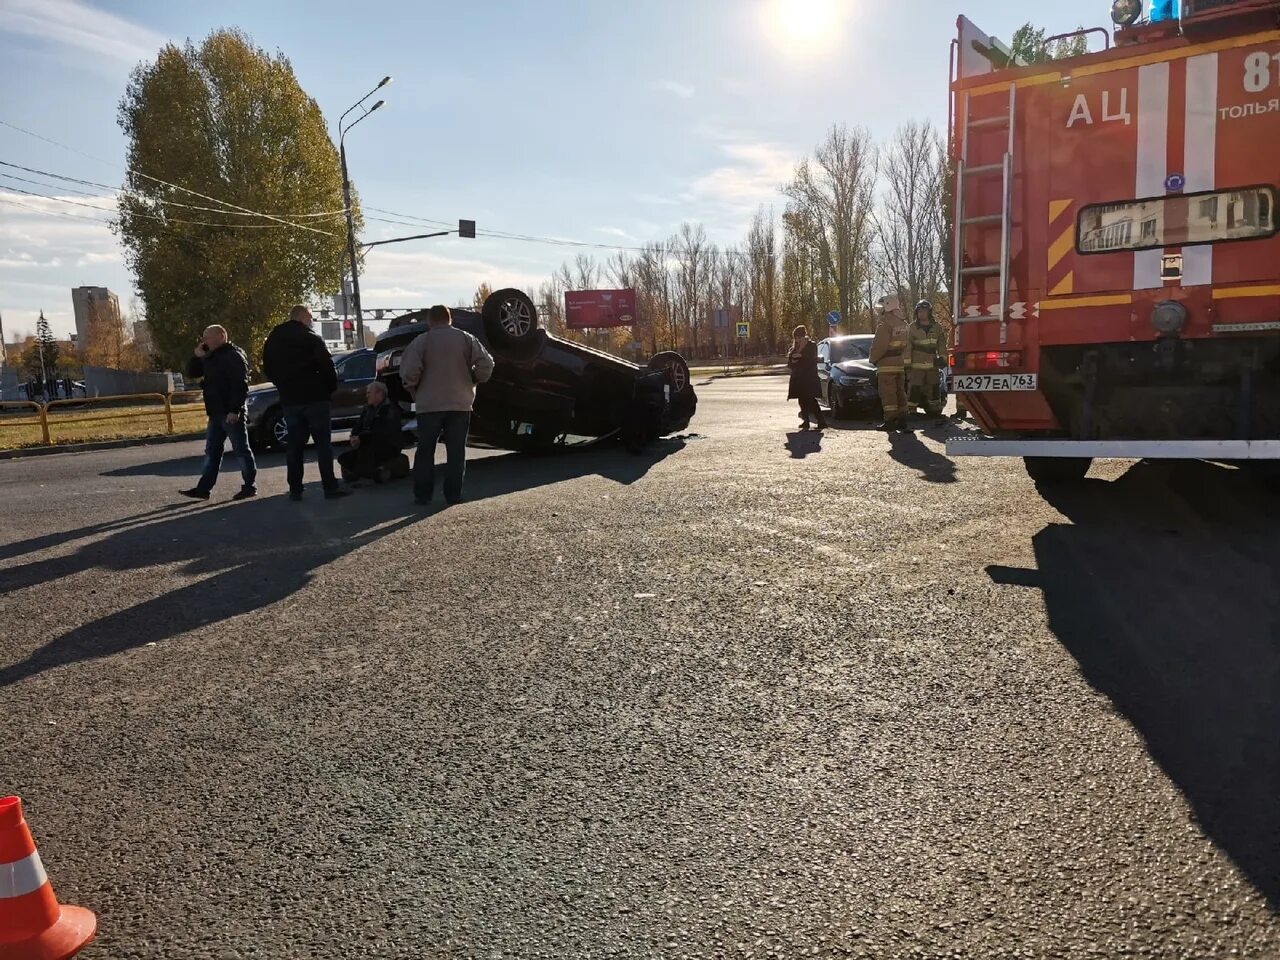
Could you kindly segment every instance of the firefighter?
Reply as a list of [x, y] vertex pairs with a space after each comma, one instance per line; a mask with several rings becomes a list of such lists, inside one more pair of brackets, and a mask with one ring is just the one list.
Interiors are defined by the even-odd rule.
[[942, 410], [940, 391], [939, 360], [945, 356], [946, 336], [942, 327], [934, 318], [932, 304], [923, 298], [916, 304], [914, 321], [909, 328], [909, 346], [907, 355], [908, 413], [918, 406], [923, 407], [927, 416], [941, 418]]
[[899, 297], [889, 296], [880, 301], [879, 317], [869, 359], [876, 366], [879, 391], [885, 419], [878, 429], [888, 432], [908, 429], [906, 421], [907, 407], [905, 375], [909, 344], [909, 331]]

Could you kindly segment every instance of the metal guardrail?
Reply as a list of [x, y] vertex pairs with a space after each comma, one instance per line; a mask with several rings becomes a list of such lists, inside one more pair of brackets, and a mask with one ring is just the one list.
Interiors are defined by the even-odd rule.
[[[165, 419], [165, 434], [174, 435], [174, 405], [181, 407], [197, 402], [202, 395], [201, 390], [186, 390], [170, 394], [146, 393], [100, 397], [88, 397], [52, 400], [45, 403], [34, 401], [0, 401], [0, 410], [15, 407], [35, 410], [37, 417], [18, 420], [0, 418], [0, 431], [7, 427], [40, 425], [44, 445], [51, 445], [53, 428], [72, 424], [99, 423], [163, 415]], [[57, 415], [57, 410], [90, 406], [120, 406], [139, 401], [156, 401], [154, 410], [140, 409], [136, 406], [121, 412], [70, 417]]]
[[41, 428], [43, 441], [47, 446], [50, 442], [50, 437], [44, 404], [34, 401], [19, 400], [21, 401], [0, 401], [0, 410], [11, 408], [34, 408], [38, 416], [37, 420], [25, 419], [16, 421], [5, 419], [0, 419], [0, 428], [7, 426], [30, 426], [38, 424]]

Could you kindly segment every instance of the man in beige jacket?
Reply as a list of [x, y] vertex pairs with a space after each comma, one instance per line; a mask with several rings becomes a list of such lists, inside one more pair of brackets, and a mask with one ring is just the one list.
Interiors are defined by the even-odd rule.
[[434, 493], [434, 462], [436, 445], [443, 433], [447, 456], [443, 493], [448, 504], [457, 504], [462, 498], [462, 488], [465, 472], [465, 445], [477, 384], [489, 380], [494, 368], [493, 358], [475, 336], [453, 326], [451, 313], [447, 307], [438, 304], [429, 310], [429, 329], [410, 344], [402, 356], [400, 374], [402, 383], [415, 397], [418, 440], [414, 469], [414, 494], [417, 505], [429, 505]]

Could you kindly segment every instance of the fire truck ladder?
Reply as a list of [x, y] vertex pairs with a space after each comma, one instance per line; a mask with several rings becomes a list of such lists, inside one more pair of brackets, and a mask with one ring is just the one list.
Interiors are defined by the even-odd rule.
[[[956, 324], [956, 343], [960, 343], [961, 324], [996, 320], [1000, 321], [1000, 344], [1007, 343], [1007, 298], [1009, 286], [1011, 209], [1016, 98], [1016, 86], [1010, 84], [1007, 113], [972, 119], [970, 111], [970, 92], [965, 92], [961, 147], [956, 174], [956, 225], [953, 284], [954, 297], [953, 314]], [[1001, 209], [1000, 213], [969, 216], [966, 211], [965, 200], [968, 181], [995, 175], [1002, 176]], [[1001, 162], [982, 165], [969, 165], [970, 132], [1007, 126], [1008, 132], [1007, 146]], [[970, 228], [984, 229], [998, 225], [1001, 229], [1000, 260], [993, 264], [966, 264], [964, 260], [966, 231]], [[968, 279], [999, 276], [998, 304], [990, 313], [965, 317], [963, 310], [965, 284]]]

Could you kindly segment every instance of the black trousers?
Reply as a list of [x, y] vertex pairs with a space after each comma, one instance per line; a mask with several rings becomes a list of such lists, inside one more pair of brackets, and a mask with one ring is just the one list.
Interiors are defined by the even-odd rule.
[[365, 440], [355, 449], [348, 449], [337, 458], [344, 473], [351, 473], [364, 477], [373, 477], [379, 467], [397, 456], [402, 452], [390, 444], [373, 440]]
[[799, 398], [800, 411], [806, 423], [811, 420], [820, 425], [825, 423], [825, 418], [818, 401], [817, 397], [809, 397], [805, 398]]

